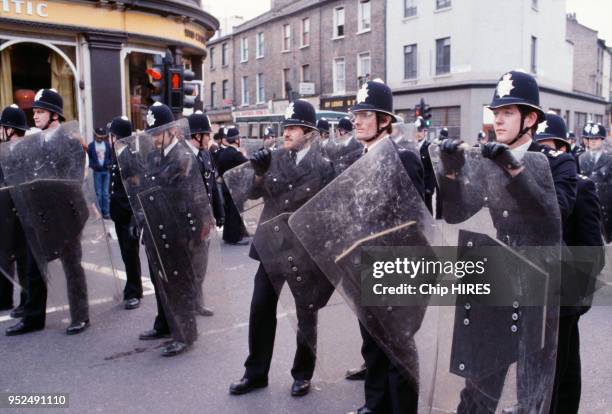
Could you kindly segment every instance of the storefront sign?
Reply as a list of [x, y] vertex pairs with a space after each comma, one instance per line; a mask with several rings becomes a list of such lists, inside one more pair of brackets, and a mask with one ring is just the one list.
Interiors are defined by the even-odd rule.
[[350, 96], [336, 97], [321, 98], [320, 106], [321, 110], [337, 111], [346, 112], [352, 107], [356, 104], [356, 98], [355, 94]]
[[1, 0], [1, 4], [2, 8], [0, 9], [1, 13], [0, 16], [15, 14], [16, 15], [25, 15], [34, 16], [34, 15], [45, 18], [48, 17], [47, 9], [48, 5], [44, 2], [29, 1], [21, 0]]

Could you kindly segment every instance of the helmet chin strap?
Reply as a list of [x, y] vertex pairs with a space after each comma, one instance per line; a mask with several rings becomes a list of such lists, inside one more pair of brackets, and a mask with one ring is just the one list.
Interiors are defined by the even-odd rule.
[[511, 142], [506, 145], [511, 146], [515, 143], [527, 133], [530, 129], [529, 127], [524, 126], [525, 120], [525, 116], [521, 111], [521, 129], [519, 133]]
[[370, 142], [376, 139], [380, 136], [380, 134], [386, 130], [386, 127], [381, 128], [380, 126], [380, 122], [378, 114], [378, 111], [376, 114], [376, 127], [377, 131], [375, 135], [365, 140], [366, 142]]

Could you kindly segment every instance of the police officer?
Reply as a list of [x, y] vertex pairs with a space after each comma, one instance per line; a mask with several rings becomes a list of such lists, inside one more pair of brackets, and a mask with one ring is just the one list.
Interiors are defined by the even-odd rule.
[[[255, 174], [249, 198], [253, 199], [264, 198], [264, 208], [261, 215], [260, 223], [270, 220], [284, 213], [295, 211], [334, 178], [333, 168], [330, 161], [323, 157], [318, 146], [313, 143], [317, 135], [315, 108], [308, 102], [300, 99], [291, 103], [285, 115], [284, 130], [285, 151], [272, 151], [264, 149], [258, 151], [250, 158]], [[267, 386], [276, 329], [276, 311], [278, 299], [278, 293], [264, 264], [260, 263], [255, 277], [249, 322], [249, 355], [244, 365], [246, 369], [242, 379], [230, 385], [230, 393], [236, 395], [247, 393], [255, 389]], [[296, 296], [298, 325], [297, 348], [291, 373], [294, 379], [290, 394], [296, 397], [306, 395], [310, 390], [310, 381], [314, 373], [316, 354], [317, 307], [312, 304], [302, 307]], [[249, 257], [262, 262], [258, 246], [266, 242], [261, 223], [256, 232]], [[319, 306], [323, 307], [333, 292], [333, 287], [325, 277], [321, 275], [328, 287], [328, 294]], [[314, 285], [309, 289], [316, 290]]]
[[133, 213], [128, 196], [122, 181], [120, 171], [115, 152], [115, 144], [117, 140], [123, 139], [132, 135], [132, 124], [126, 116], [113, 118], [108, 130], [112, 149], [111, 181], [110, 188], [110, 215], [115, 225], [122, 259], [124, 263], [127, 279], [124, 291], [124, 307], [128, 310], [139, 308], [143, 294], [139, 245], [140, 232]]
[[[11, 318], [19, 318], [23, 316], [26, 299], [26, 269], [28, 248], [25, 236], [14, 205], [5, 181], [1, 164], [0, 166], [0, 235], [0, 269], [13, 276], [13, 268], [16, 263], [18, 279], [21, 286], [20, 305], [11, 311]], [[28, 129], [25, 113], [15, 104], [5, 107], [0, 117], [0, 133], [1, 141], [6, 142], [23, 137]], [[0, 311], [13, 309], [13, 283], [4, 276], [0, 274]]]
[[272, 149], [276, 149], [276, 133], [273, 127], [266, 127], [264, 134], [263, 139], [264, 148]]
[[[418, 406], [418, 379], [408, 377], [402, 370], [385, 352], [374, 336], [360, 322], [360, 329], [363, 341], [361, 352], [366, 364], [365, 385], [365, 404], [356, 412], [360, 414], [375, 413], [416, 413]], [[384, 138], [390, 135], [392, 130], [392, 124], [395, 119], [393, 112], [393, 96], [390, 88], [380, 80], [373, 80], [365, 83], [360, 90], [357, 97], [357, 103], [351, 110], [354, 120], [355, 137], [364, 145], [364, 154]], [[398, 154], [403, 165], [417, 190], [422, 198], [424, 192], [422, 163], [414, 152], [398, 148]], [[418, 365], [416, 351], [412, 357], [414, 363]]]
[[[538, 124], [545, 119], [539, 104], [539, 90], [536, 80], [530, 75], [521, 71], [510, 71], [500, 78], [489, 108], [493, 111], [497, 142], [489, 142], [481, 147], [482, 156], [495, 162], [511, 180], [501, 189], [511, 195], [521, 190], [520, 197], [514, 197], [510, 200], [495, 196], [490, 201], [481, 193], [468, 198], [471, 189], [477, 189], [480, 184], [461, 180], [461, 173], [465, 158], [460, 140], [445, 140], [440, 146], [443, 175], [439, 176], [440, 193], [444, 204], [444, 219], [450, 223], [461, 223], [487, 205], [499, 240], [515, 248], [556, 245], [561, 241], [556, 239], [558, 219], [555, 215], [538, 212], [543, 206], [542, 189], [538, 187], [531, 174], [521, 163], [526, 151], [543, 152], [547, 157], [553, 180], [561, 218], [561, 225], [565, 226], [573, 210], [576, 198], [577, 171], [573, 157], [544, 147], [533, 140]], [[499, 352], [497, 347], [505, 342], [503, 337], [511, 335], [507, 325], [514, 308], [495, 307], [491, 306], [476, 312], [472, 308], [470, 317], [477, 324], [479, 318], [498, 318], [494, 326], [487, 326], [488, 332], [472, 332], [463, 324], [463, 320], [456, 319], [453, 342], [462, 343], [480, 336], [478, 354], [472, 354], [473, 358], [485, 357]], [[465, 387], [461, 392], [457, 413], [495, 412], [505, 382], [508, 366], [499, 369], [492, 374], [476, 379], [468, 376]], [[519, 376], [517, 383], [519, 404], [545, 397], [528, 395], [531, 385], [528, 379]], [[519, 216], [509, 216], [507, 209], [510, 203], [520, 203], [518, 207], [523, 214]], [[469, 358], [458, 351], [454, 355], [451, 365], [461, 370], [460, 360]], [[539, 366], [542, 373], [553, 365]], [[486, 180], [486, 174], [482, 172], [474, 175]], [[491, 340], [495, 349], [487, 348], [487, 340]], [[556, 318], [553, 308], [547, 317]], [[519, 361], [518, 371], [521, 372], [523, 362]], [[551, 344], [547, 340], [546, 349], [550, 351]], [[511, 347], [508, 352], [518, 352]], [[458, 308], [457, 312], [468, 312]], [[534, 402], [537, 406], [542, 400]]]
[[[213, 163], [211, 153], [207, 150], [211, 132], [210, 122], [207, 116], [201, 111], [197, 111], [188, 117], [191, 136], [188, 144], [198, 160], [201, 173], [216, 222], [217, 227], [223, 226], [225, 219], [222, 197], [216, 181], [217, 173]], [[196, 312], [202, 316], [211, 316], [214, 314], [212, 310], [204, 306], [202, 291], [202, 284], [204, 280], [204, 274], [200, 274], [196, 285], [197, 303]]]
[[489, 138], [488, 134], [483, 131], [479, 131], [478, 135], [477, 136], [477, 141], [475, 145], [476, 146], [477, 146], [488, 143], [489, 142]]
[[587, 150], [578, 158], [580, 171], [584, 175], [588, 177], [595, 183], [597, 191], [601, 204], [602, 226], [602, 233], [606, 243], [610, 243], [612, 239], [612, 156], [608, 152], [603, 150], [603, 146], [606, 135], [606, 130], [603, 125], [589, 122], [584, 126], [582, 134], [583, 139], [586, 143]]
[[[225, 221], [223, 231], [223, 239], [226, 243], [234, 245], [245, 245], [249, 242], [242, 240], [247, 234], [239, 212], [232, 199], [230, 193], [224, 183], [222, 186], [223, 199], [223, 203], [225, 211]], [[240, 141], [238, 129], [234, 127], [224, 130], [224, 140], [227, 147], [218, 152], [217, 161], [217, 167], [220, 177], [229, 170], [248, 161], [239, 149]]]
[[317, 122], [316, 126], [321, 136], [321, 137], [322, 142], [325, 146], [329, 137], [330, 131], [330, 124], [329, 122], [326, 118], [322, 118]]
[[[563, 236], [566, 245], [570, 247], [567, 263], [577, 263], [564, 271], [562, 281], [562, 303], [568, 306], [561, 306], [557, 346], [557, 357], [555, 382], [551, 404], [551, 413], [564, 412], [578, 413], [581, 390], [581, 373], [578, 324], [580, 316], [588, 310], [588, 306], [578, 306], [582, 299], [592, 293], [588, 286], [600, 272], [604, 264], [603, 242], [600, 231], [601, 223], [600, 204], [593, 181], [580, 174], [577, 183], [577, 195], [574, 207], [566, 223]], [[565, 121], [554, 113], [546, 113], [544, 122], [539, 125], [535, 141], [557, 151], [571, 154], [571, 144], [567, 138]], [[577, 290], [580, 294], [574, 294]]]
[[[82, 257], [81, 234], [82, 229], [70, 239], [65, 241], [63, 251], [58, 253], [67, 280], [68, 298], [71, 318], [71, 322], [65, 332], [69, 335], [79, 334], [90, 326], [86, 276], [81, 263]], [[24, 317], [20, 323], [7, 329], [6, 335], [17, 335], [44, 328], [47, 292], [44, 280], [36, 265], [31, 265], [28, 271], [28, 298], [25, 308]], [[44, 131], [48, 131], [58, 128], [65, 119], [63, 112], [63, 99], [55, 89], [42, 89], [37, 92], [33, 106], [35, 126]], [[42, 164], [44, 168], [65, 167], [63, 158], [67, 152], [74, 153], [71, 147], [77, 145], [77, 141], [65, 136], [57, 135], [41, 143], [46, 157], [55, 162]], [[48, 197], [70, 197], [74, 196], [72, 189], [61, 187], [48, 188], [38, 187], [39, 197], [46, 197], [43, 191], [48, 190], [54, 193]], [[69, 226], [74, 217], [70, 211], [66, 211], [65, 225]], [[79, 162], [85, 163], [85, 150]], [[74, 205], [82, 205], [81, 200], [74, 200]], [[66, 190], [66, 195], [56, 192]], [[55, 174], [55, 170], [50, 173]]]
[[171, 357], [184, 353], [197, 339], [197, 325], [195, 319], [196, 296], [195, 287], [197, 274], [205, 269], [208, 251], [206, 240], [201, 237], [211, 231], [209, 220], [210, 207], [198, 169], [191, 168], [191, 164], [196, 162], [194, 155], [178, 134], [178, 126], [173, 126], [174, 115], [168, 106], [157, 102], [148, 109], [146, 130], [151, 134], [148, 138], [152, 141], [153, 148], [146, 156], [147, 169], [143, 171], [130, 171], [132, 167], [128, 160], [121, 158], [123, 153], [130, 154], [125, 148], [118, 156], [120, 165], [125, 161], [125, 172], [123, 166], [124, 183], [131, 183], [131, 176], [136, 174], [140, 183], [127, 191], [157, 191], [146, 198], [138, 196], [142, 210], [137, 210], [139, 215], [146, 215], [146, 226], [144, 217], [137, 217], [143, 226], [144, 238], [151, 278], [154, 285], [158, 312], [152, 329], [139, 335], [140, 340], [154, 340], [172, 335], [173, 340], [162, 348], [162, 356]]
[[[419, 116], [415, 121], [414, 125], [416, 129], [417, 148], [418, 148], [424, 170], [424, 185], [425, 203], [429, 211], [433, 214], [433, 196], [437, 186], [432, 162], [429, 153], [430, 142], [426, 139], [427, 133], [427, 125], [424, 119]], [[435, 204], [439, 205], [441, 202], [438, 197]]]
[[448, 131], [449, 130], [445, 127], [440, 130], [440, 131], [438, 139], [441, 141], [442, 141], [449, 138]]

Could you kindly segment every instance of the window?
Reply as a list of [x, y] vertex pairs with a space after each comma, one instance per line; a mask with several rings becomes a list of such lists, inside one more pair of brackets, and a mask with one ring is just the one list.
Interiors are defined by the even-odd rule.
[[222, 66], [224, 66], [228, 65], [228, 45], [227, 43], [223, 43], [222, 48]]
[[404, 46], [404, 79], [417, 79], [417, 45], [415, 44]]
[[537, 74], [537, 39], [534, 35], [531, 38], [531, 72], [535, 74], [536, 72]]
[[307, 46], [310, 44], [310, 20], [309, 18], [305, 18], [303, 19], [302, 20], [302, 30], [301, 45], [302, 47]]
[[404, 0], [404, 18], [408, 17], [415, 16], [417, 15], [417, 11], [416, 0]]
[[209, 51], [210, 69], [214, 69], [214, 56], [215, 48], [213, 47], [212, 46], [209, 50]]
[[222, 98], [225, 102], [226, 99], [228, 99], [228, 80], [223, 80], [222, 83]]
[[211, 108], [215, 107], [216, 89], [216, 83], [214, 82], [212, 82], [210, 86], [210, 106]]
[[262, 32], [258, 32], [260, 33], [257, 33], [256, 54], [256, 58], [263, 58], [264, 56], [264, 33]]
[[436, 0], [436, 9], [440, 9], [450, 7], [451, 5], [451, 0]]
[[335, 58], [333, 66], [333, 93], [345, 93], [345, 58]]
[[256, 78], [257, 88], [257, 103], [261, 103], [265, 102], [265, 91], [263, 73], [259, 73]]
[[345, 13], [344, 7], [334, 8], [334, 30], [333, 37], [343, 37], [344, 35]]
[[310, 65], [306, 64], [301, 66], [301, 81], [304, 82], [310, 82], [311, 78], [310, 77]]
[[369, 52], [367, 52], [358, 54], [357, 64], [357, 68], [359, 83], [360, 88], [363, 83], [364, 83], [369, 79], [371, 71], [371, 58]]
[[248, 60], [248, 38], [243, 38], [245, 37], [241, 38], [241, 62], [247, 62]]
[[448, 38], [438, 39], [436, 41], [436, 75], [450, 73], [450, 62], [451, 58], [450, 41], [449, 36]]
[[243, 75], [242, 80], [242, 105], [249, 105], [249, 94], [248, 81], [248, 77]]
[[290, 80], [289, 82], [290, 76], [290, 68], [286, 68], [282, 70], [282, 96], [286, 99], [290, 98], [287, 92], [290, 87]]
[[365, 31], [369, 31], [371, 26], [371, 4], [370, 0], [359, 0], [358, 7], [358, 31], [361, 32]]
[[287, 51], [290, 50], [291, 46], [291, 27], [288, 23], [283, 26], [283, 51]]

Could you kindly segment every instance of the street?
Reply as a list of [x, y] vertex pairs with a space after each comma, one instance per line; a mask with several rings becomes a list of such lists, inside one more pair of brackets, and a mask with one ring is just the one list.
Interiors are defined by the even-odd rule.
[[[155, 311], [155, 303], [149, 283], [145, 283], [145, 297], [139, 310], [127, 311], [119, 305], [101, 313], [92, 310], [92, 327], [81, 335], [69, 337], [64, 334], [65, 324], [50, 316], [46, 330], [17, 337], [0, 337], [0, 353], [2, 357], [0, 392], [27, 393], [68, 393], [71, 407], [63, 412], [77, 413], [111, 412], [146, 413], [174, 412], [183, 413], [345, 413], [363, 405], [363, 383], [343, 380], [343, 371], [361, 364], [360, 348], [361, 342], [357, 322], [338, 296], [334, 296], [328, 306], [320, 314], [319, 358], [311, 393], [303, 398], [290, 397], [291, 377], [290, 373], [295, 345], [292, 311], [280, 305], [275, 350], [268, 387], [242, 396], [229, 396], [228, 385], [242, 376], [244, 361], [246, 357], [249, 307], [256, 262], [248, 258], [248, 246], [220, 245], [223, 267], [220, 277], [207, 279], [206, 286], [209, 290], [206, 304], [215, 310], [215, 316], [208, 318], [198, 317], [200, 336], [192, 350], [173, 359], [160, 357], [160, 349], [164, 341], [138, 341], [138, 333], [152, 327]], [[583, 374], [582, 413], [612, 413], [612, 351], [609, 346], [612, 330], [611, 311], [609, 307], [594, 307], [581, 321]], [[425, 393], [431, 383], [431, 359], [428, 354], [421, 362], [421, 391]], [[5, 312], [0, 317], [0, 329], [4, 330], [13, 323]], [[118, 252], [115, 250], [115, 266], [122, 267]], [[44, 412], [42, 409], [22, 409], [18, 412]], [[434, 337], [424, 335], [418, 341], [433, 341]], [[142, 248], [143, 273], [147, 274], [144, 253]], [[281, 303], [291, 303], [282, 298]]]

